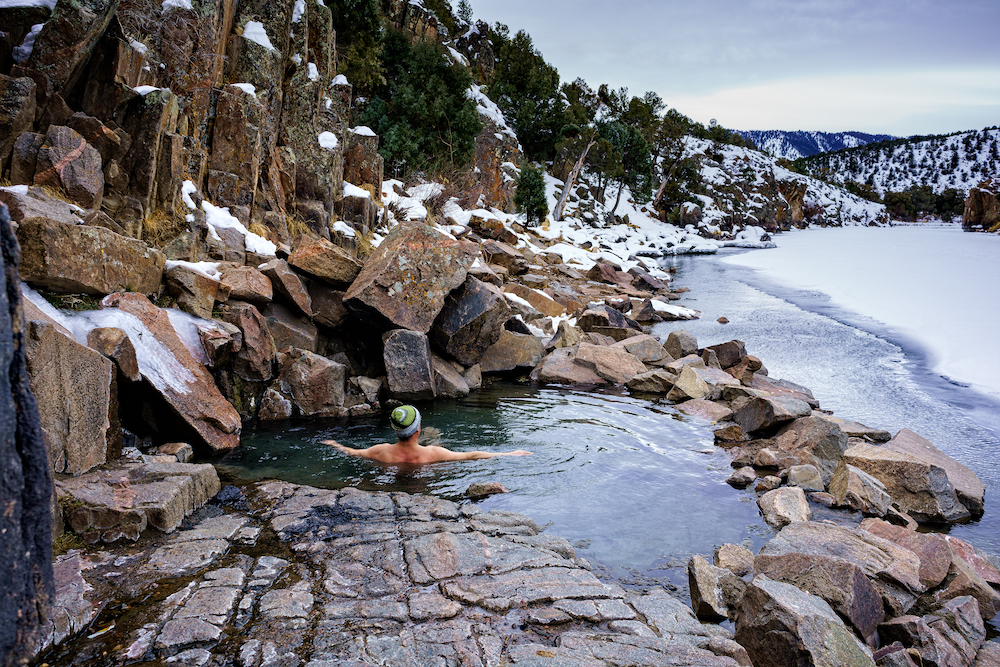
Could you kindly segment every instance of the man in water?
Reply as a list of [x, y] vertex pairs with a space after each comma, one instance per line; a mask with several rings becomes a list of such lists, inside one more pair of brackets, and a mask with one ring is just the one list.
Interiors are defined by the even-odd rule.
[[398, 440], [396, 444], [384, 443], [365, 449], [353, 449], [331, 440], [322, 441], [322, 444], [328, 444], [347, 454], [371, 459], [390, 464], [403, 464], [416, 465], [446, 461], [456, 461], [491, 458], [499, 456], [516, 456], [531, 455], [529, 451], [519, 450], [508, 452], [494, 452], [474, 451], [462, 452], [452, 451], [440, 446], [426, 446], [418, 443], [422, 416], [414, 406], [406, 405], [395, 408], [390, 415], [390, 423], [397, 435]]

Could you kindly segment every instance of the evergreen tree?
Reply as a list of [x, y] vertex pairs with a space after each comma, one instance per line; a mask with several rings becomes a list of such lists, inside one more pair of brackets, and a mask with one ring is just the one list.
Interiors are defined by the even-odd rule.
[[365, 94], [377, 87], [385, 84], [385, 69], [383, 63], [383, 38], [382, 29], [379, 19], [379, 3], [375, 0], [333, 0], [329, 6], [332, 12], [333, 26], [337, 34], [336, 46], [339, 60], [338, 72], [345, 75], [354, 87], [355, 93]]
[[457, 11], [458, 18], [466, 24], [471, 25], [473, 21], [473, 12], [468, 0], [460, 0]]
[[475, 105], [466, 95], [471, 79], [467, 69], [450, 63], [435, 45], [424, 43], [413, 45], [405, 34], [390, 30], [385, 37], [386, 84], [377, 88], [362, 117], [362, 122], [380, 135], [380, 151], [392, 173], [401, 175], [446, 164], [457, 166], [465, 163], [473, 151], [475, 137], [482, 127]]
[[545, 191], [544, 172], [530, 164], [526, 164], [522, 169], [518, 179], [514, 201], [519, 210], [526, 214], [526, 223], [530, 226], [536, 226], [545, 220], [548, 213], [548, 205]]

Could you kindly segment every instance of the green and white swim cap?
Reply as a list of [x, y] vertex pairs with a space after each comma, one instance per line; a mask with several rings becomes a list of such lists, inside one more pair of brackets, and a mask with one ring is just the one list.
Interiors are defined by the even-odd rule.
[[410, 405], [404, 405], [394, 409], [390, 415], [390, 423], [399, 438], [407, 438], [413, 435], [420, 428], [421, 418], [419, 411], [414, 407]]

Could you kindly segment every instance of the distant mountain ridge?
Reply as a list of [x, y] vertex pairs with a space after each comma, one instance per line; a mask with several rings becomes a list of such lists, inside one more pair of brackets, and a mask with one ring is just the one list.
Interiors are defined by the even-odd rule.
[[803, 172], [829, 182], [843, 185], [850, 181], [868, 185], [882, 197], [887, 191], [900, 192], [915, 186], [929, 186], [938, 194], [949, 188], [957, 189], [965, 195], [981, 181], [1000, 178], [1000, 128], [994, 127], [945, 135], [898, 139], [825, 154], [819, 154], [798, 160], [795, 165]]
[[793, 160], [818, 154], [861, 146], [871, 143], [895, 139], [893, 135], [863, 133], [853, 131], [832, 133], [807, 131], [757, 130], [737, 131], [744, 138], [752, 140], [759, 150], [775, 157]]

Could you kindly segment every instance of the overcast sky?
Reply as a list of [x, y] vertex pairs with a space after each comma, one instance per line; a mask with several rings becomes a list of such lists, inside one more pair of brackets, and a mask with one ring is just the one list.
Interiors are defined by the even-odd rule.
[[713, 117], [730, 129], [856, 131], [901, 135], [948, 133], [1000, 124], [1000, 0], [617, 0], [469, 0], [476, 19], [508, 24], [512, 34], [524, 28], [548, 62], [557, 68], [563, 82], [582, 77], [595, 89], [602, 83], [627, 87], [633, 95], [655, 90], [668, 105], [705, 124]]

